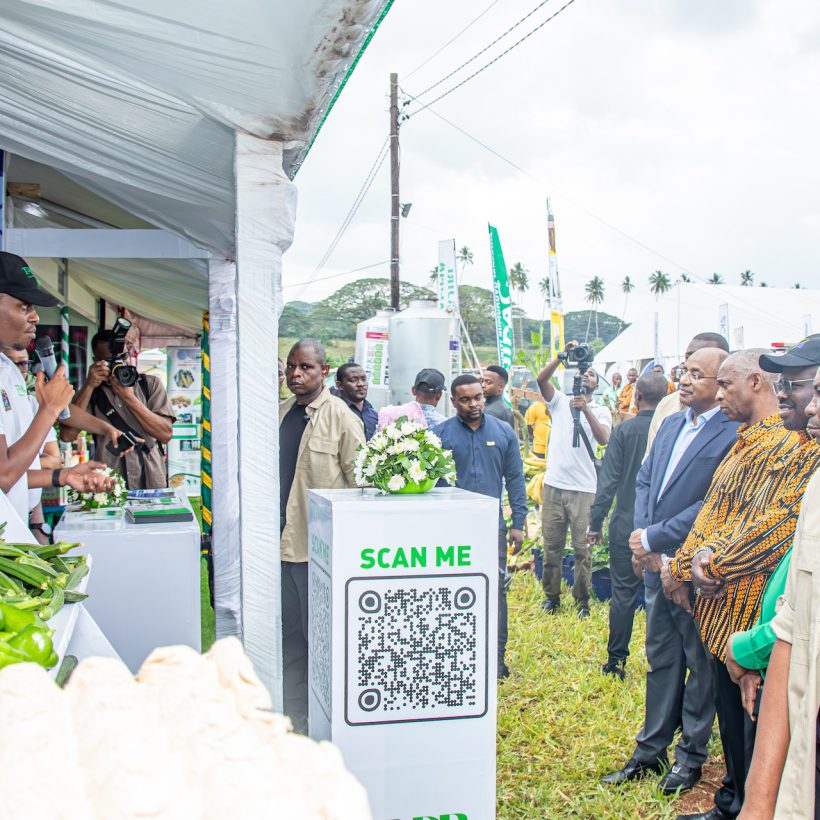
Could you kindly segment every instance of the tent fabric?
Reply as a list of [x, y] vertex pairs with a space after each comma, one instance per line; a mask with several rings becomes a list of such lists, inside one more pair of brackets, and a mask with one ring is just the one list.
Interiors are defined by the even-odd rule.
[[[774, 343], [794, 344], [814, 329], [820, 332], [820, 290], [712, 285], [704, 283], [677, 283], [674, 288], [659, 298], [657, 305], [659, 320], [659, 342], [661, 357], [667, 367], [679, 363], [691, 338], [699, 332], [724, 332], [731, 349], [755, 347], [769, 347]], [[602, 371], [645, 363], [654, 357], [655, 315], [650, 311], [643, 314], [597, 354], [595, 363]], [[729, 327], [721, 328], [721, 308], [725, 304]]]
[[385, 5], [384, 0], [238, 0], [228, 4], [214, 0], [143, 0], [130, 6], [113, 0], [7, 0], [0, 7], [0, 145], [13, 153], [57, 168], [80, 185], [153, 224], [186, 236], [192, 241], [229, 259], [234, 255], [234, 132], [285, 143], [285, 170], [299, 161], [340, 81]]

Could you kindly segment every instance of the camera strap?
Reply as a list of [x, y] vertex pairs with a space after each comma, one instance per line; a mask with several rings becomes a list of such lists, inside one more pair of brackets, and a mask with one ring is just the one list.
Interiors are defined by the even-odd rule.
[[584, 426], [579, 426], [579, 432], [584, 444], [587, 451], [595, 466], [597, 466], [597, 460], [595, 456], [594, 451], [587, 435], [583, 427]]

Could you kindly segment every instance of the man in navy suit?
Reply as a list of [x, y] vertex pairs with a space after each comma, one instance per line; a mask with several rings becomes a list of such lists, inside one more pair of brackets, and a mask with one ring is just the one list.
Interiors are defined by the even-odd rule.
[[648, 663], [645, 722], [636, 739], [636, 750], [623, 768], [604, 777], [604, 782], [617, 786], [651, 772], [659, 773], [667, 764], [667, 749], [678, 726], [682, 729], [674, 766], [661, 778], [660, 789], [667, 794], [690, 789], [699, 780], [715, 715], [712, 679], [707, 654], [690, 612], [665, 598], [658, 575], [663, 564], [685, 540], [696, 517], [715, 470], [735, 442], [738, 425], [726, 419], [716, 401], [718, 369], [729, 353], [717, 348], [704, 348], [690, 355], [680, 373], [680, 401], [688, 409], [667, 418], [661, 426], [649, 454], [638, 475], [636, 485], [635, 528], [629, 540], [637, 573], [643, 569], [647, 610], [646, 647]]

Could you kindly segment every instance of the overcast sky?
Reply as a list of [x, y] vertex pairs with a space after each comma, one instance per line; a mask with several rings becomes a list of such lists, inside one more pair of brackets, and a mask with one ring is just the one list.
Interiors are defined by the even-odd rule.
[[[683, 269], [703, 279], [718, 271], [729, 284], [738, 284], [740, 271], [749, 268], [771, 286], [820, 287], [820, 108], [816, 105], [820, 70], [820, 3], [810, 0], [578, 0], [510, 54], [432, 108], [525, 170], [522, 174], [427, 111], [407, 121], [401, 129], [401, 202], [413, 202], [410, 217], [401, 221], [401, 278], [423, 285], [437, 260], [437, 240], [451, 238], [473, 250], [476, 259], [464, 282], [490, 287], [487, 222], [498, 227], [508, 267], [520, 260], [530, 272], [531, 292], [523, 304], [534, 317], [542, 313], [536, 284], [547, 272], [545, 196], [552, 195], [565, 309], [582, 309], [584, 284], [597, 274], [606, 284], [605, 310], [620, 315], [625, 307], [619, 283], [627, 273], [639, 286], [631, 298], [627, 320], [650, 305], [647, 276], [659, 267], [676, 279]], [[300, 192], [295, 241], [285, 258], [285, 299], [317, 300], [357, 277], [389, 274], [389, 166], [386, 160], [358, 213], [326, 266], [305, 287], [348, 211], [388, 132], [388, 72], [397, 70], [402, 88], [415, 95], [461, 64], [534, 7], [538, 0], [499, 0], [464, 35], [415, 73], [410, 73], [484, 9], [491, 0], [396, 0], [321, 132], [296, 181]], [[500, 44], [422, 100], [431, 100], [557, 10], [566, 0], [551, 0]], [[343, 276], [348, 271], [377, 263], [381, 266]]]

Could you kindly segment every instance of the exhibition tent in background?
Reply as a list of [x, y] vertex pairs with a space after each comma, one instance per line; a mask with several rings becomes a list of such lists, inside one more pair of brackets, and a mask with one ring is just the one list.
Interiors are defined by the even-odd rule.
[[[3, 233], [3, 247], [36, 259], [67, 259], [71, 273], [89, 293], [128, 305], [149, 318], [190, 326], [205, 306], [210, 309], [216, 583], [218, 636], [241, 631], [247, 652], [281, 707], [278, 520], [277, 423], [276, 391], [275, 356], [283, 253], [292, 241], [297, 195], [291, 181], [345, 80], [390, 5], [390, 0], [237, 0], [228, 4], [214, 0], [140, 0], [128, 5], [110, 0], [7, 0], [0, 7], [0, 148], [12, 155], [8, 174], [19, 182], [38, 172], [51, 193], [44, 204], [18, 188], [16, 206], [41, 224], [20, 217]], [[95, 219], [75, 220], [75, 212]]]

